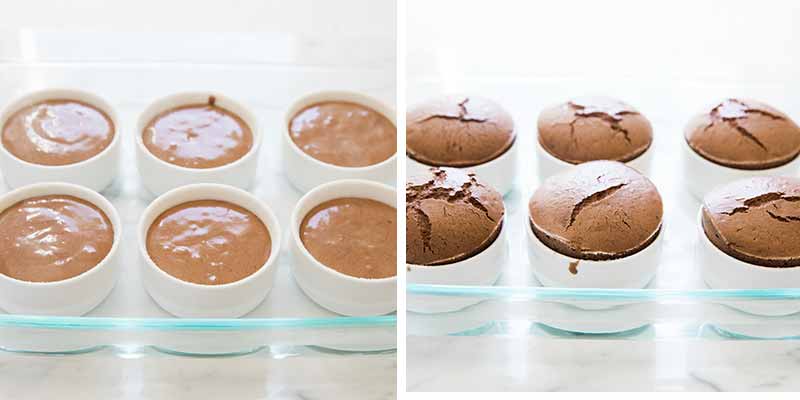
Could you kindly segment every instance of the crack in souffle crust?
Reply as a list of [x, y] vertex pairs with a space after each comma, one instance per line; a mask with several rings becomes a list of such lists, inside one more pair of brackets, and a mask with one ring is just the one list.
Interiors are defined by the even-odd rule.
[[640, 251], [654, 241], [661, 229], [663, 206], [660, 195], [651, 181], [632, 168], [615, 161], [591, 161], [576, 166], [565, 172], [549, 178], [536, 190], [529, 202], [530, 228], [540, 241], [555, 251], [573, 258], [592, 260], [607, 260], [625, 257]]
[[705, 197], [702, 212], [702, 226], [707, 237], [720, 250], [739, 260], [764, 267], [800, 267], [800, 179], [791, 177], [758, 177], [739, 180], [714, 190]]
[[407, 124], [406, 133], [407, 156], [425, 165], [448, 167], [468, 167], [483, 164], [499, 157], [508, 151], [515, 140], [516, 136], [513, 119], [509, 113], [498, 104], [488, 99], [476, 96], [461, 96], [451, 95], [429, 100], [414, 106], [408, 111], [406, 119]]
[[501, 195], [497, 191], [481, 182], [479, 178], [473, 173], [454, 168], [431, 168], [424, 174], [409, 178], [406, 187], [406, 241], [407, 263], [417, 265], [437, 265], [448, 264], [463, 260], [481, 252], [496, 240], [501, 229], [505, 210]]

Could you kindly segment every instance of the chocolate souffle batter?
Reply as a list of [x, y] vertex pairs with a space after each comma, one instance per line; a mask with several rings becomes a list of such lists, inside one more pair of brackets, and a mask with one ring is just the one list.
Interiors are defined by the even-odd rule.
[[316, 260], [333, 269], [344, 274], [359, 278], [377, 279], [397, 276], [396, 261], [396, 209], [378, 201], [360, 198], [339, 198], [322, 203], [311, 210], [302, 221], [300, 235], [304, 245]]
[[216, 105], [214, 97], [210, 97], [207, 104], [196, 104], [182, 106], [168, 110], [158, 115], [148, 124], [143, 133], [144, 144], [149, 151], [158, 158], [169, 163], [188, 168], [205, 169], [219, 167], [233, 162], [241, 158], [249, 152], [253, 145], [254, 139], [251, 129], [238, 115]]
[[268, 260], [271, 250], [271, 239], [267, 227], [255, 214], [241, 207], [225, 201], [207, 200], [199, 200], [181, 204], [169, 209], [160, 215], [150, 226], [147, 236], [147, 251], [150, 257], [157, 266], [169, 274], [184, 281], [200, 284], [213, 285], [232, 283], [250, 276], [262, 267]]
[[389, 119], [376, 111], [362, 105], [350, 102], [330, 101], [312, 105], [298, 112], [291, 121], [289, 127], [291, 139], [303, 152], [316, 159], [329, 164], [346, 167], [363, 167], [377, 164], [389, 158], [396, 153], [396, 127]]
[[70, 196], [58, 195], [51, 195], [31, 198], [15, 204], [0, 213], [0, 273], [15, 279], [32, 282], [47, 282], [60, 281], [80, 275], [98, 265], [110, 252], [114, 239], [114, 230], [109, 218], [98, 208], [87, 201]]
[[72, 164], [89, 159], [100, 153], [110, 145], [115, 134], [115, 127], [107, 115], [91, 105], [77, 101], [62, 99], [53, 99], [33, 104], [18, 111], [10, 117], [3, 128], [2, 137], [2, 144], [10, 153], [20, 159], [34, 164], [56, 166]]

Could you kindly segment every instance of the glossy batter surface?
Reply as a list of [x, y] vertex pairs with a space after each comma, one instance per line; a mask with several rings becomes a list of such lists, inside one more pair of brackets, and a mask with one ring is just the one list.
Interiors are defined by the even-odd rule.
[[113, 227], [107, 216], [98, 208], [87, 201], [70, 196], [53, 195], [31, 198], [15, 204], [0, 213], [0, 273], [19, 280], [34, 282], [48, 282], [64, 280], [82, 274], [99, 264], [109, 253], [113, 245], [114, 233]]
[[271, 252], [271, 239], [267, 228], [257, 216], [248, 210], [228, 202], [211, 200], [201, 200], [184, 203], [167, 210], [158, 217], [149, 228], [146, 245], [148, 253], [155, 264], [170, 275], [182, 280], [199, 284], [216, 285], [235, 282], [253, 274], [265, 264]]
[[82, 102], [63, 99], [57, 99], [37, 103], [19, 110], [10, 117], [3, 128], [2, 137], [3, 146], [11, 153], [18, 158], [31, 163], [52, 166], [72, 164], [89, 159], [106, 149], [111, 143], [115, 134], [115, 128], [109, 117], [97, 108]]
[[314, 158], [326, 163], [347, 167], [362, 167], [377, 164], [391, 157], [396, 151], [396, 127], [390, 120], [376, 111], [358, 104], [347, 102], [325, 102], [312, 105], [300, 111], [292, 120], [289, 127], [291, 140], [304, 152]]
[[157, 116], [148, 124], [143, 133], [143, 141], [148, 150], [159, 159], [178, 166], [201, 169], [214, 168], [229, 164], [243, 157], [252, 148], [254, 139], [251, 129], [240, 117], [225, 109], [214, 105], [214, 99], [210, 98], [209, 103], [183, 106], [169, 110]]
[[325, 202], [312, 209], [305, 217], [300, 228], [301, 239], [304, 245], [316, 260], [329, 267], [344, 274], [360, 278], [378, 279], [396, 276], [397, 272], [396, 261], [396, 209], [378, 201], [360, 198], [341, 198]]

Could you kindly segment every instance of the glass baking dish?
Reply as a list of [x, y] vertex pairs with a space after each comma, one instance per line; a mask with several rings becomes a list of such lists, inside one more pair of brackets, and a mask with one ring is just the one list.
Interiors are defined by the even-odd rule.
[[[144, 190], [138, 176], [133, 148], [136, 122], [139, 113], [153, 100], [179, 91], [218, 91], [246, 105], [257, 117], [264, 133], [257, 179], [250, 191], [272, 207], [285, 231], [295, 202], [302, 196], [286, 179], [281, 161], [280, 138], [285, 111], [294, 100], [313, 91], [337, 89], [366, 93], [394, 106], [395, 100], [395, 40], [372, 36], [323, 38], [281, 33], [191, 33], [55, 32], [39, 30], [0, 32], [0, 102], [4, 104], [31, 91], [47, 88], [75, 88], [94, 93], [113, 105], [121, 119], [118, 134], [122, 135], [122, 167], [114, 184], [103, 193], [119, 211], [123, 224], [122, 269], [120, 280], [108, 299], [84, 317], [0, 315], [0, 348], [11, 351], [73, 353], [111, 346], [130, 348], [149, 346], [175, 354], [240, 354], [270, 347], [314, 346], [342, 351], [393, 351], [396, 346], [396, 315], [360, 318], [340, 316], [320, 307], [305, 296], [294, 281], [288, 268], [291, 262], [286, 241], [282, 245], [275, 285], [265, 302], [247, 316], [237, 319], [179, 319], [171, 317], [151, 300], [140, 283], [136, 233], [138, 219], [153, 197]], [[0, 181], [0, 194], [9, 189]]]
[[[507, 75], [490, 72], [468, 76], [446, 73], [449, 65], [441, 63], [442, 73], [409, 79], [408, 105], [442, 93], [465, 93], [492, 98], [509, 110], [515, 121], [519, 159], [514, 189], [505, 196], [506, 218], [504, 225], [509, 241], [509, 257], [495, 286], [478, 287], [447, 285], [407, 284], [407, 301], [429, 301], [465, 304], [478, 303], [456, 311], [430, 314], [407, 312], [407, 334], [414, 336], [464, 335], [531, 335], [544, 338], [585, 337], [612, 337], [628, 339], [657, 339], [667, 337], [698, 337], [718, 339], [800, 339], [800, 288], [760, 290], [712, 290], [707, 287], [694, 260], [695, 245], [699, 235], [697, 219], [700, 202], [689, 194], [682, 182], [698, 170], [685, 173], [679, 157], [684, 145], [683, 127], [690, 117], [714, 102], [732, 95], [760, 99], [772, 104], [797, 120], [800, 116], [800, 105], [783, 86], [771, 81], [752, 82], [733, 80], [715, 80], [664, 75], [648, 79], [618, 78], [601, 81], [578, 77]], [[663, 248], [656, 277], [646, 288], [634, 290], [545, 288], [535, 278], [527, 255], [528, 200], [539, 183], [535, 156], [537, 115], [544, 107], [577, 96], [595, 94], [615, 96], [631, 104], [649, 119], [654, 129], [653, 156], [650, 177], [659, 190], [664, 203]]]

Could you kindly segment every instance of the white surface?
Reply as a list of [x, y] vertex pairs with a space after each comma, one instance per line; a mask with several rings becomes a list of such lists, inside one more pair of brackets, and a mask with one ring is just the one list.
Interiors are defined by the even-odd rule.
[[145, 353], [131, 352], [114, 353], [108, 350], [69, 357], [0, 353], [0, 398], [20, 400], [51, 399], [55, 397], [67, 399], [110, 399], [129, 400], [175, 399], [210, 400], [227, 399], [292, 400], [345, 399], [391, 400], [396, 398], [396, 360], [394, 354], [360, 355], [345, 355], [291, 349], [287, 352], [265, 351], [246, 356], [227, 358], [178, 358], [149, 350]]
[[796, 372], [800, 357], [800, 345], [795, 341], [746, 342], [740, 341], [712, 342], [699, 340], [635, 341], [578, 339], [544, 340], [504, 337], [409, 337], [407, 360], [407, 390], [413, 391], [800, 391], [800, 376]]
[[313, 208], [327, 201], [345, 197], [367, 198], [397, 208], [396, 192], [393, 187], [369, 181], [357, 180], [339, 180], [316, 187], [299, 200], [292, 214], [290, 229], [290, 247], [293, 258], [292, 271], [297, 282], [306, 294], [323, 307], [341, 314], [353, 316], [375, 316], [391, 313], [396, 310], [397, 288], [397, 276], [375, 279], [358, 278], [341, 273], [324, 265], [315, 259], [303, 244], [300, 232], [303, 220]]
[[51, 195], [67, 195], [82, 199], [98, 207], [109, 219], [114, 233], [112, 246], [105, 258], [88, 271], [68, 279], [52, 282], [30, 282], [22, 281], [0, 274], [0, 307], [7, 312], [20, 314], [78, 316], [85, 314], [102, 302], [113, 288], [120, 274], [120, 250], [122, 238], [122, 223], [117, 211], [108, 200], [91, 190], [81, 186], [63, 183], [38, 183], [19, 188], [2, 196], [0, 200], [0, 212], [17, 203], [33, 197]]
[[302, 151], [290, 137], [289, 127], [297, 113], [309, 106], [323, 101], [345, 101], [360, 104], [378, 112], [390, 120], [392, 124], [396, 126], [396, 111], [378, 100], [359, 93], [343, 91], [328, 91], [312, 93], [299, 99], [287, 109], [282, 131], [283, 141], [284, 170], [295, 188], [305, 192], [321, 184], [342, 179], [363, 179], [375, 181], [390, 185], [395, 185], [397, 173], [397, 158], [396, 154], [376, 164], [362, 167], [345, 167], [326, 163], [316, 159]]
[[49, 182], [62, 182], [85, 186], [96, 191], [100, 191], [106, 188], [112, 183], [120, 169], [120, 137], [126, 133], [121, 129], [116, 111], [105, 100], [90, 93], [78, 90], [49, 88], [26, 94], [17, 99], [10, 102], [3, 110], [0, 120], [0, 127], [4, 127], [8, 119], [21, 109], [45, 100], [60, 99], [68, 99], [81, 101], [96, 107], [108, 116], [115, 131], [112, 140], [106, 148], [91, 158], [72, 164], [56, 166], [41, 165], [28, 162], [18, 158], [7, 150], [4, 146], [0, 146], [0, 172], [4, 172], [3, 177], [9, 187], [14, 188], [34, 183]]
[[[153, 195], [161, 195], [168, 191], [188, 184], [211, 183], [231, 185], [243, 189], [249, 189], [254, 181], [264, 134], [253, 112], [242, 104], [220, 93], [197, 91], [171, 94], [152, 103], [140, 114], [135, 130], [129, 134], [136, 139], [136, 152], [137, 166], [142, 184]], [[157, 116], [181, 106], [207, 103], [210, 97], [216, 98], [215, 104], [241, 118], [253, 134], [253, 143], [248, 152], [238, 159], [224, 165], [212, 168], [191, 168], [175, 165], [160, 159], [150, 152], [144, 142], [144, 130]]]
[[[150, 295], [162, 308], [179, 317], [200, 318], [237, 318], [250, 312], [261, 303], [273, 288], [282, 239], [282, 230], [274, 213], [269, 206], [247, 192], [230, 186], [215, 184], [192, 184], [172, 190], [154, 200], [144, 212], [138, 226], [138, 240], [144, 286]], [[268, 259], [256, 272], [240, 280], [226, 284], [212, 286], [183, 281], [166, 273], [153, 262], [148, 253], [146, 241], [149, 229], [155, 220], [168, 209], [184, 203], [199, 200], [212, 200], [225, 201], [247, 209], [258, 217], [268, 230], [272, 246]]]

